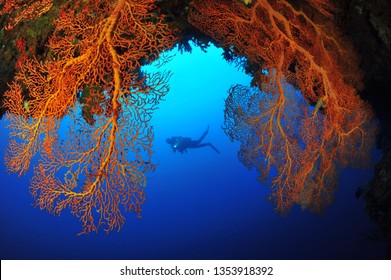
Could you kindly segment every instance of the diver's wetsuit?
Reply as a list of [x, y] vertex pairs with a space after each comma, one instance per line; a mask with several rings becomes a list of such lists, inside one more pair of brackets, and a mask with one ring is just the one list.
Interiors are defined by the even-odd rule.
[[187, 152], [187, 149], [192, 148], [199, 148], [207, 146], [209, 146], [213, 149], [218, 153], [220, 153], [218, 149], [211, 144], [210, 142], [206, 143], [201, 143], [207, 134], [209, 129], [209, 125], [208, 128], [198, 140], [192, 140], [192, 139], [188, 137], [174, 136], [176, 137], [167, 138], [166, 141], [169, 145], [170, 144], [174, 152], [178, 151], [182, 153]]

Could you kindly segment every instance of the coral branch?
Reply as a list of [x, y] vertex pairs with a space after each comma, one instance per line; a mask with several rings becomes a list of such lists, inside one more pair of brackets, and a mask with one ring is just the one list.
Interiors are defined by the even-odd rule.
[[[295, 204], [318, 212], [331, 202], [338, 177], [338, 169], [361, 162], [367, 163], [375, 132], [370, 108], [358, 97], [356, 90], [360, 85], [361, 75], [356, 63], [357, 59], [350, 45], [342, 39], [329, 19], [334, 9], [328, 2], [321, 0], [309, 0], [305, 10], [301, 10], [284, 0], [264, 0], [252, 1], [251, 5], [246, 5], [239, 1], [218, 0], [214, 1], [193, 0], [189, 16], [189, 20], [193, 25], [212, 36], [225, 47], [233, 50], [237, 55], [246, 57], [251, 64], [267, 70], [267, 74], [263, 73], [254, 73], [254, 83], [259, 89], [247, 89], [238, 86], [231, 88], [230, 95], [227, 99], [225, 117], [226, 121], [225, 130], [232, 140], [237, 140], [241, 142], [240, 160], [249, 168], [254, 167], [258, 169], [263, 179], [267, 177], [272, 167], [276, 168], [277, 174], [272, 181], [273, 197], [279, 211], [284, 213]], [[299, 89], [309, 104], [300, 100], [294, 89], [286, 84], [291, 84]], [[311, 110], [310, 104], [317, 105]], [[305, 13], [312, 8], [312, 13]]]
[[13, 29], [18, 23], [24, 20], [31, 20], [37, 18], [46, 13], [50, 10], [53, 4], [52, 0], [45, 0], [39, 1], [31, 0], [27, 1], [19, 0], [0, 0], [0, 6], [3, 5], [3, 6], [0, 10], [0, 15], [7, 14], [11, 14], [6, 25], [4, 28], [7, 30]]
[[[49, 42], [50, 56], [43, 63], [31, 58], [21, 68], [5, 96], [11, 131], [11, 140], [6, 156], [6, 164], [9, 171], [23, 173], [28, 170], [32, 158], [39, 150], [41, 157], [31, 184], [31, 191], [36, 200], [36, 205], [57, 215], [67, 207], [83, 224], [83, 232], [97, 231], [100, 226], [105, 225], [105, 231], [120, 229], [124, 223], [123, 209], [140, 213], [144, 199], [145, 173], [155, 168], [151, 162], [153, 133], [149, 125], [152, 112], [161, 98], [168, 90], [167, 83], [170, 73], [150, 75], [143, 78], [138, 75], [142, 63], [155, 60], [160, 52], [171, 48], [176, 41], [163, 17], [154, 15], [154, 0], [135, 1], [127, 0], [81, 1], [78, 6], [62, 9], [55, 25], [55, 31]], [[70, 129], [66, 139], [59, 139], [57, 133], [64, 116], [70, 116]], [[26, 94], [29, 101], [23, 100]]]

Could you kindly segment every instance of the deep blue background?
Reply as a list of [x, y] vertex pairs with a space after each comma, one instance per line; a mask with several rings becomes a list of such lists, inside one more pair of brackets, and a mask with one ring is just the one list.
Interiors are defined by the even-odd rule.
[[[146, 189], [147, 199], [142, 212], [142, 219], [137, 219], [135, 214], [126, 213], [126, 224], [120, 231], [107, 234], [103, 231], [81, 236], [75, 235], [81, 231], [81, 224], [65, 210], [59, 218], [31, 206], [33, 201], [27, 190], [32, 171], [20, 178], [14, 174], [8, 175], [1, 160], [0, 166], [0, 259], [346, 259], [383, 259], [385, 244], [363, 237], [375, 227], [368, 219], [364, 211], [363, 201], [355, 197], [356, 188], [370, 179], [372, 171], [345, 170], [342, 174], [339, 189], [335, 196], [335, 203], [321, 216], [302, 211], [297, 207], [284, 218], [275, 212], [272, 204], [266, 200], [269, 190], [256, 181], [256, 173], [245, 168], [237, 160], [238, 143], [231, 143], [222, 131], [224, 99], [231, 84], [249, 84], [250, 78], [225, 62], [221, 57], [221, 50], [212, 47], [206, 54], [195, 48], [192, 54], [177, 54], [165, 68], [172, 71], [171, 90], [154, 116], [153, 125], [155, 130], [154, 159], [159, 165], [157, 171], [150, 175]], [[211, 129], [204, 141], [211, 141], [222, 153], [218, 154], [209, 148], [191, 150], [186, 154], [174, 153], [165, 142], [166, 137], [181, 135], [198, 139], [209, 124]], [[4, 127], [6, 122], [0, 121], [0, 159], [6, 146], [8, 130]]]

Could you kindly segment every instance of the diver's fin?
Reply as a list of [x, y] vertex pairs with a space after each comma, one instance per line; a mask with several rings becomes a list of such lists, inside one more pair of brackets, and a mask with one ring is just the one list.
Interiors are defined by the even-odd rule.
[[199, 138], [198, 143], [201, 143], [205, 137], [208, 133], [209, 129], [209, 125], [208, 124], [207, 130], [203, 133], [201, 137]]
[[217, 153], [221, 153], [220, 152], [213, 144], [209, 143], [212, 149], [214, 149]]

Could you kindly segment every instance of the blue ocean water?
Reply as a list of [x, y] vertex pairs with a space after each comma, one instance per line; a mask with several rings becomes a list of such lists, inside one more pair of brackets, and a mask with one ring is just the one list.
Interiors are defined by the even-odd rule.
[[[154, 147], [154, 160], [158, 165], [157, 171], [149, 175], [146, 190], [147, 199], [143, 207], [142, 218], [138, 219], [135, 214], [126, 213], [126, 222], [121, 231], [77, 236], [82, 227], [77, 219], [65, 211], [59, 216], [54, 216], [32, 206], [33, 200], [28, 191], [29, 180], [32, 175], [32, 170], [22, 177], [7, 173], [3, 161], [0, 162], [0, 259], [383, 259], [386, 245], [363, 237], [375, 227], [368, 219], [364, 211], [364, 203], [354, 196], [356, 189], [371, 178], [373, 171], [348, 169], [343, 171], [334, 204], [320, 216], [295, 208], [285, 217], [281, 217], [267, 199], [269, 189], [258, 182], [256, 172], [246, 169], [237, 159], [239, 143], [231, 143], [222, 130], [224, 103], [229, 87], [233, 84], [249, 84], [250, 78], [222, 59], [222, 50], [211, 46], [206, 53], [194, 47], [192, 53], [177, 54], [164, 68], [172, 71], [173, 75], [170, 81], [171, 90], [154, 115], [152, 122], [155, 134]], [[220, 155], [208, 147], [191, 150], [184, 154], [173, 152], [164, 139], [173, 136], [185, 136], [198, 139], [209, 124], [210, 130], [204, 141], [211, 142], [220, 150]], [[0, 123], [0, 159], [4, 158], [4, 150], [7, 144], [7, 122], [3, 119]]]

